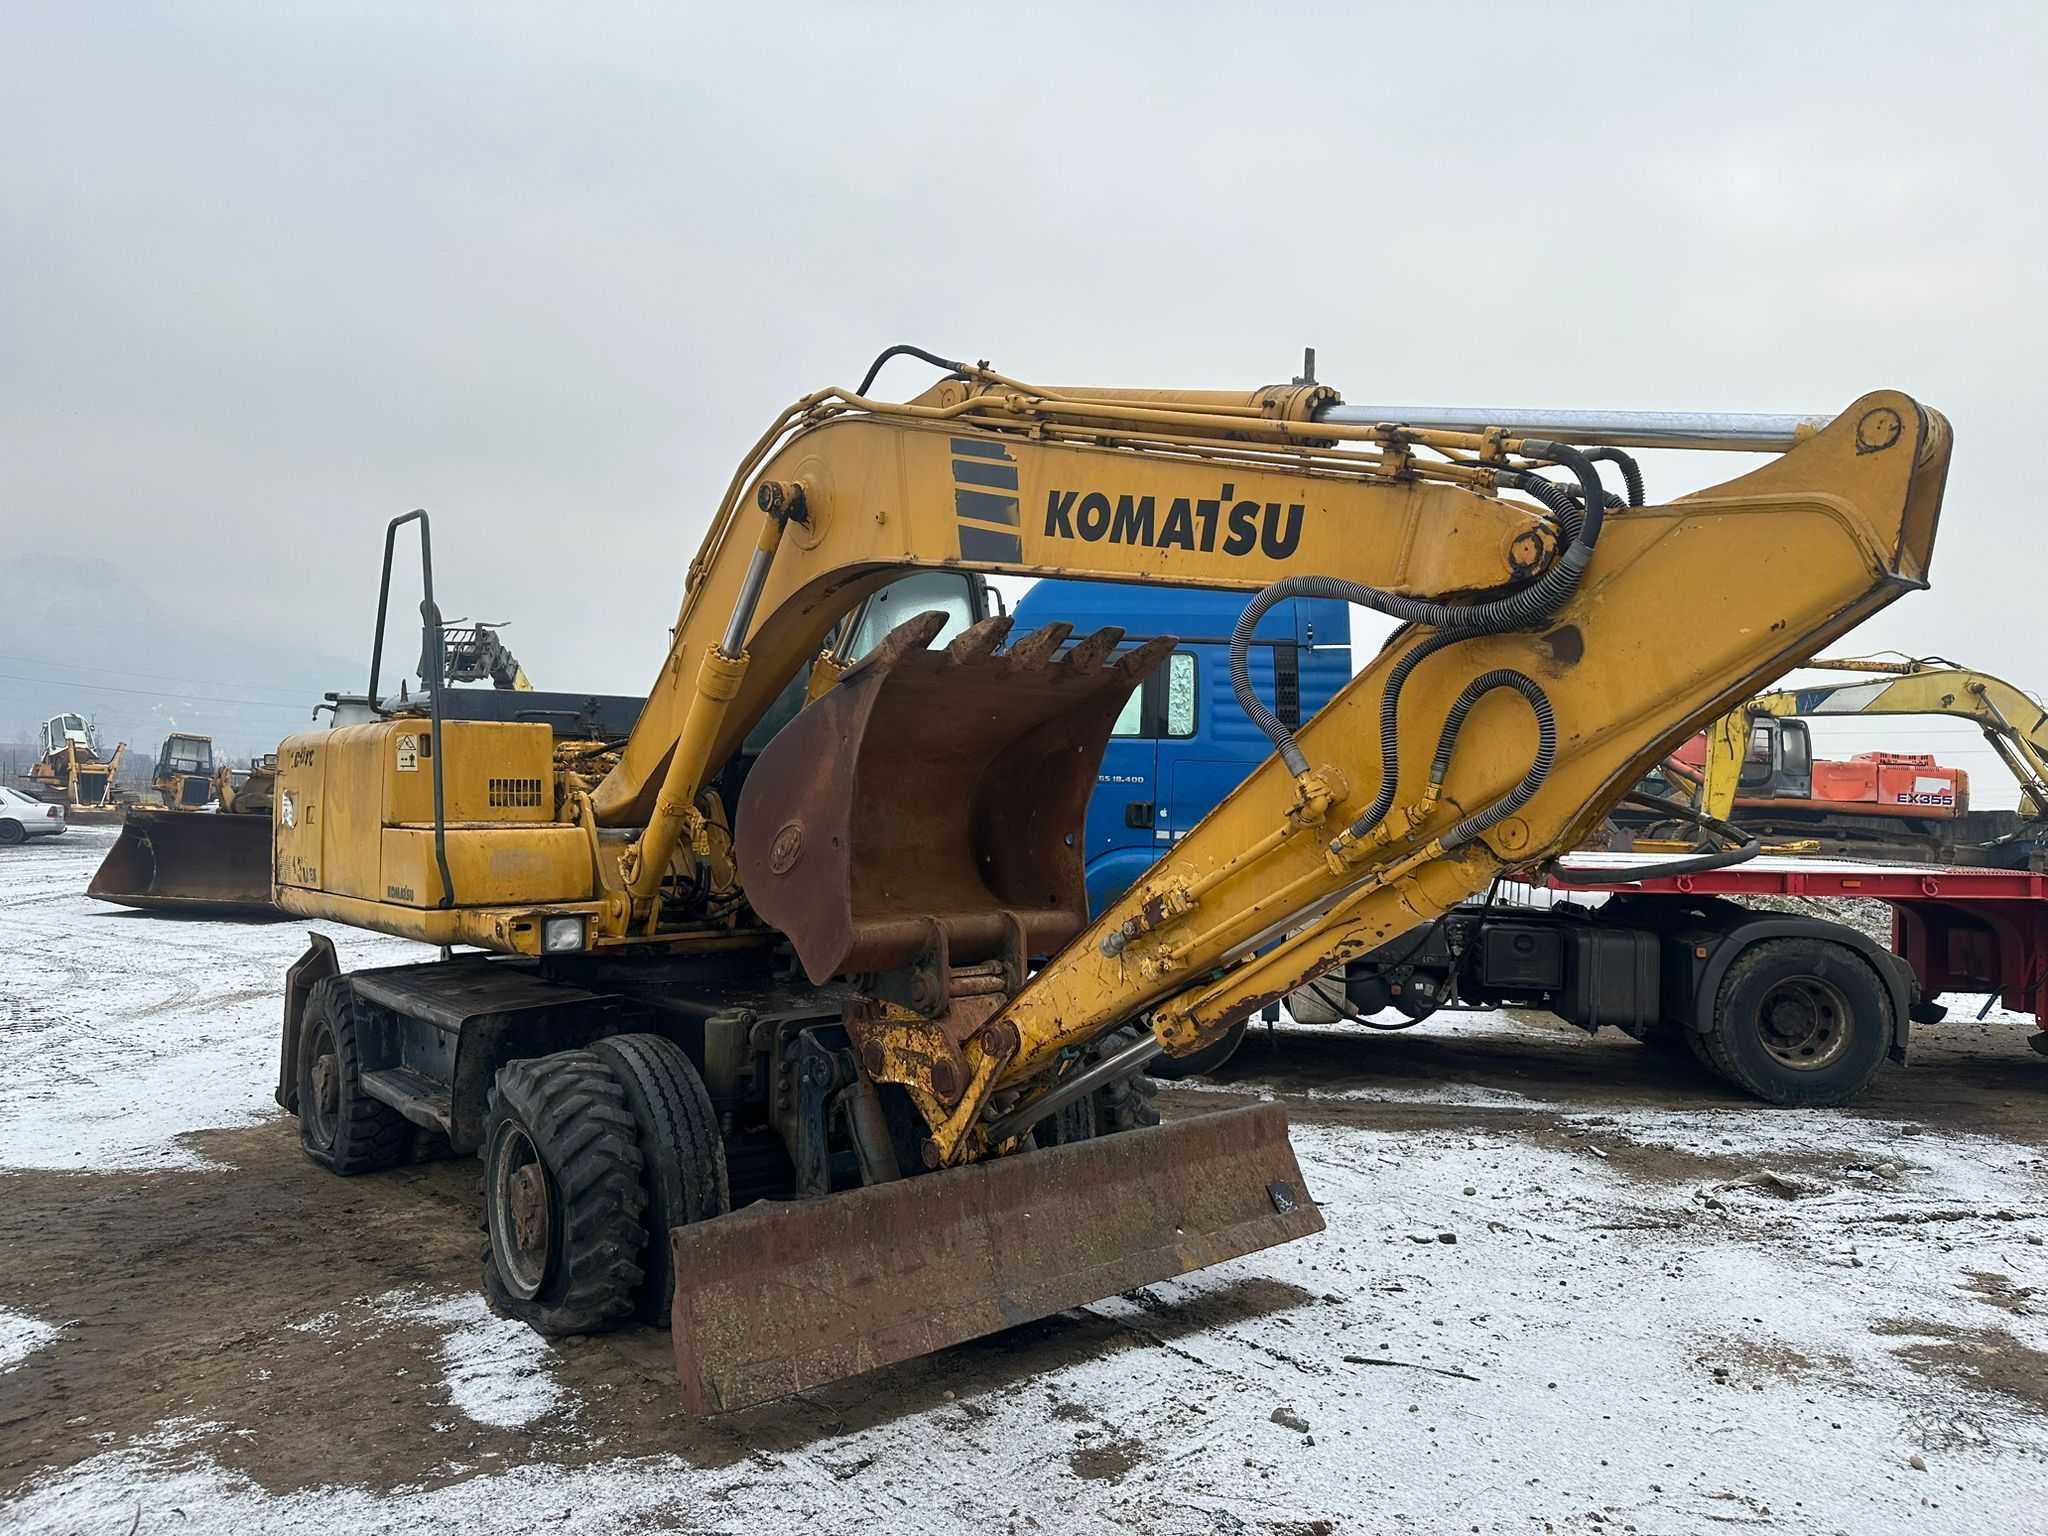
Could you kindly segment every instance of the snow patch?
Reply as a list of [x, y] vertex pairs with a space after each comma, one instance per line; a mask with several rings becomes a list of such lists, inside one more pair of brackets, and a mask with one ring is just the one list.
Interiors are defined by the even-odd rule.
[[61, 1331], [60, 1327], [47, 1323], [23, 1313], [0, 1307], [0, 1372], [10, 1370], [55, 1339]]
[[567, 1395], [550, 1374], [551, 1354], [548, 1344], [524, 1324], [495, 1315], [481, 1295], [473, 1294], [434, 1301], [408, 1289], [386, 1292], [369, 1305], [382, 1316], [446, 1329], [438, 1354], [452, 1405], [477, 1423], [498, 1428], [520, 1428], [555, 1410]]

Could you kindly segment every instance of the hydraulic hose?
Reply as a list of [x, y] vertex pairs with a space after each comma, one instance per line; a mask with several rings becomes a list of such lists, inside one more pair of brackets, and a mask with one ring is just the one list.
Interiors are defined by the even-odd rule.
[[1584, 456], [1589, 460], [1615, 463], [1620, 470], [1627, 490], [1627, 505], [1631, 507], [1645, 506], [1645, 486], [1640, 466], [1636, 459], [1622, 449], [1602, 446], [1584, 450]]
[[899, 356], [911, 356], [950, 373], [961, 374], [966, 373], [966, 364], [948, 359], [910, 344], [897, 344], [884, 349], [871, 364], [855, 393], [859, 396], [866, 397], [883, 367], [892, 359]]
[[1622, 802], [1665, 813], [1677, 819], [1687, 820], [1732, 845], [1722, 850], [1640, 866], [1590, 868], [1576, 871], [1554, 864], [1550, 876], [1561, 885], [1625, 884], [1715, 870], [1746, 862], [1759, 854], [1761, 842], [1730, 823], [1708, 816], [1688, 804], [1634, 790], [1622, 797]]
[[[1246, 605], [1231, 633], [1229, 648], [1232, 689], [1239, 705], [1271, 742], [1296, 777], [1310, 770], [1292, 732], [1260, 700], [1249, 676], [1249, 646], [1258, 622], [1275, 604], [1294, 596], [1325, 597], [1345, 601], [1440, 631], [1403, 657], [1390, 672], [1381, 702], [1383, 776], [1378, 798], [1351, 830], [1356, 837], [1383, 818], [1398, 792], [1396, 718], [1400, 690], [1415, 663], [1456, 640], [1532, 627], [1562, 607], [1575, 592], [1592, 557], [1608, 505], [1596, 466], [1588, 456], [1561, 443], [1532, 439], [1523, 448], [1528, 457], [1552, 461], [1574, 472], [1586, 502], [1583, 515], [1568, 525], [1569, 543], [1560, 558], [1541, 578], [1509, 596], [1465, 605], [1409, 597], [1338, 578], [1316, 575], [1285, 578], [1266, 587]], [[1561, 496], [1565, 489], [1546, 481]]]
[[1431, 784], [1442, 783], [1459, 734], [1473, 705], [1488, 693], [1506, 689], [1520, 694], [1531, 707], [1538, 727], [1538, 745], [1524, 778], [1507, 794], [1487, 808], [1461, 820], [1441, 840], [1447, 852], [1463, 847], [1526, 804], [1548, 778], [1556, 758], [1557, 736], [1553, 710], [1541, 687], [1524, 674], [1508, 669], [1498, 669], [1479, 675], [1463, 690], [1448, 713], [1431, 770]]

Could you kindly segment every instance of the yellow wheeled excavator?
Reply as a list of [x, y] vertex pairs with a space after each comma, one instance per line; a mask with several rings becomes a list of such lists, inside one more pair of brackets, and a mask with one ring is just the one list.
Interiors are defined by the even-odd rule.
[[[2021, 868], [2048, 863], [2048, 710], [2020, 687], [2003, 679], [1936, 659], [1816, 658], [1801, 668], [1858, 674], [1853, 680], [1777, 689], [1760, 694], [1707, 727], [1700, 764], [1666, 763], [1664, 773], [1707, 818], [1736, 823], [1764, 838], [1790, 839], [1808, 850], [1847, 854], [1885, 852], [1899, 857]], [[1833, 764], [1834, 772], [1863, 767], [1848, 793], [1823, 786], [1804, 718], [1846, 715], [1877, 717], [1933, 716], [1969, 720], [2012, 774], [2020, 795], [2017, 812], [1970, 810], [1957, 770], [1910, 766], [1927, 759], [1879, 758], [1875, 764]], [[1894, 761], [1908, 766], [1886, 773]]]
[[[445, 946], [442, 961], [349, 972], [320, 937], [288, 975], [278, 1090], [313, 1161], [345, 1175], [391, 1166], [417, 1137], [483, 1158], [484, 1287], [499, 1309], [552, 1333], [669, 1319], [687, 1405], [712, 1412], [760, 1402], [1321, 1230], [1276, 1106], [1154, 1122], [1137, 1074], [1157, 1053], [1197, 1053], [1259, 1007], [1520, 870], [1563, 854], [1682, 739], [1927, 577], [1951, 441], [1944, 418], [1898, 393], [1871, 393], [1832, 418], [1356, 408], [1314, 381], [1239, 391], [1044, 388], [912, 348], [890, 348], [859, 387], [818, 390], [783, 411], [742, 459], [690, 568], [667, 659], [629, 734], [569, 730], [560, 721], [460, 719], [436, 677], [414, 707], [282, 743], [276, 798], [275, 898], [284, 909]], [[1234, 686], [1277, 752], [1120, 899], [1088, 921], [1078, 834], [1097, 762], [1126, 695], [1173, 642], [1008, 631], [1008, 620], [935, 605], [857, 655], [865, 600], [910, 574], [951, 573], [1145, 580], [1256, 592], [1232, 645]], [[1304, 592], [1361, 602], [1404, 621], [1379, 655], [1320, 713], [1290, 732], [1250, 687], [1246, 641], [1266, 606]], [[1764, 449], [1778, 456], [1727, 484], [1648, 506], [1632, 448]], [[417, 525], [426, 631], [437, 632], [427, 515], [413, 512], [387, 530], [374, 655], [381, 655], [396, 537]], [[907, 404], [874, 395], [875, 371], [908, 351], [945, 376]]]

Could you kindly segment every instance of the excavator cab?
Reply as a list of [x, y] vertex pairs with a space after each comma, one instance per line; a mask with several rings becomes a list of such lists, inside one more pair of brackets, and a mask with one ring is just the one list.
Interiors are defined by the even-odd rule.
[[166, 808], [177, 810], [200, 810], [216, 799], [214, 754], [211, 738], [174, 732], [164, 740], [155, 767], [152, 783]]
[[1777, 799], [1807, 799], [1813, 795], [1813, 759], [1809, 726], [1797, 719], [1761, 718], [1753, 721], [1738, 779], [1738, 794]]

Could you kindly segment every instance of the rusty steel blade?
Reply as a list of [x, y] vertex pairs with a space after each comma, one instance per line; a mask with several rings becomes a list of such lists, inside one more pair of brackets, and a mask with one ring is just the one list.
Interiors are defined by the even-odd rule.
[[670, 1232], [676, 1276], [672, 1334], [686, 1407], [697, 1414], [728, 1412], [786, 1396], [1321, 1231], [1325, 1224], [1305, 1189], [1280, 1106], [1260, 1104], [794, 1203], [767, 1203]]
[[1087, 920], [1081, 826], [1109, 733], [1131, 690], [1176, 643], [1168, 636], [1116, 654], [1121, 631], [1105, 630], [1059, 656], [1068, 625], [1048, 626], [997, 652], [1009, 620], [984, 620], [941, 651], [927, 648], [943, 616], [926, 613], [897, 626], [869, 656], [777, 733], [748, 774], [736, 821], [735, 849], [743, 886], [754, 911], [789, 937], [811, 981], [907, 964], [943, 934], [953, 964], [970, 964], [1001, 956], [1020, 940], [1031, 955], [1054, 952]]
[[262, 915], [276, 912], [271, 898], [272, 848], [270, 816], [138, 809], [127, 814], [120, 834], [88, 886], [86, 894], [98, 900], [142, 909], [205, 915]]

